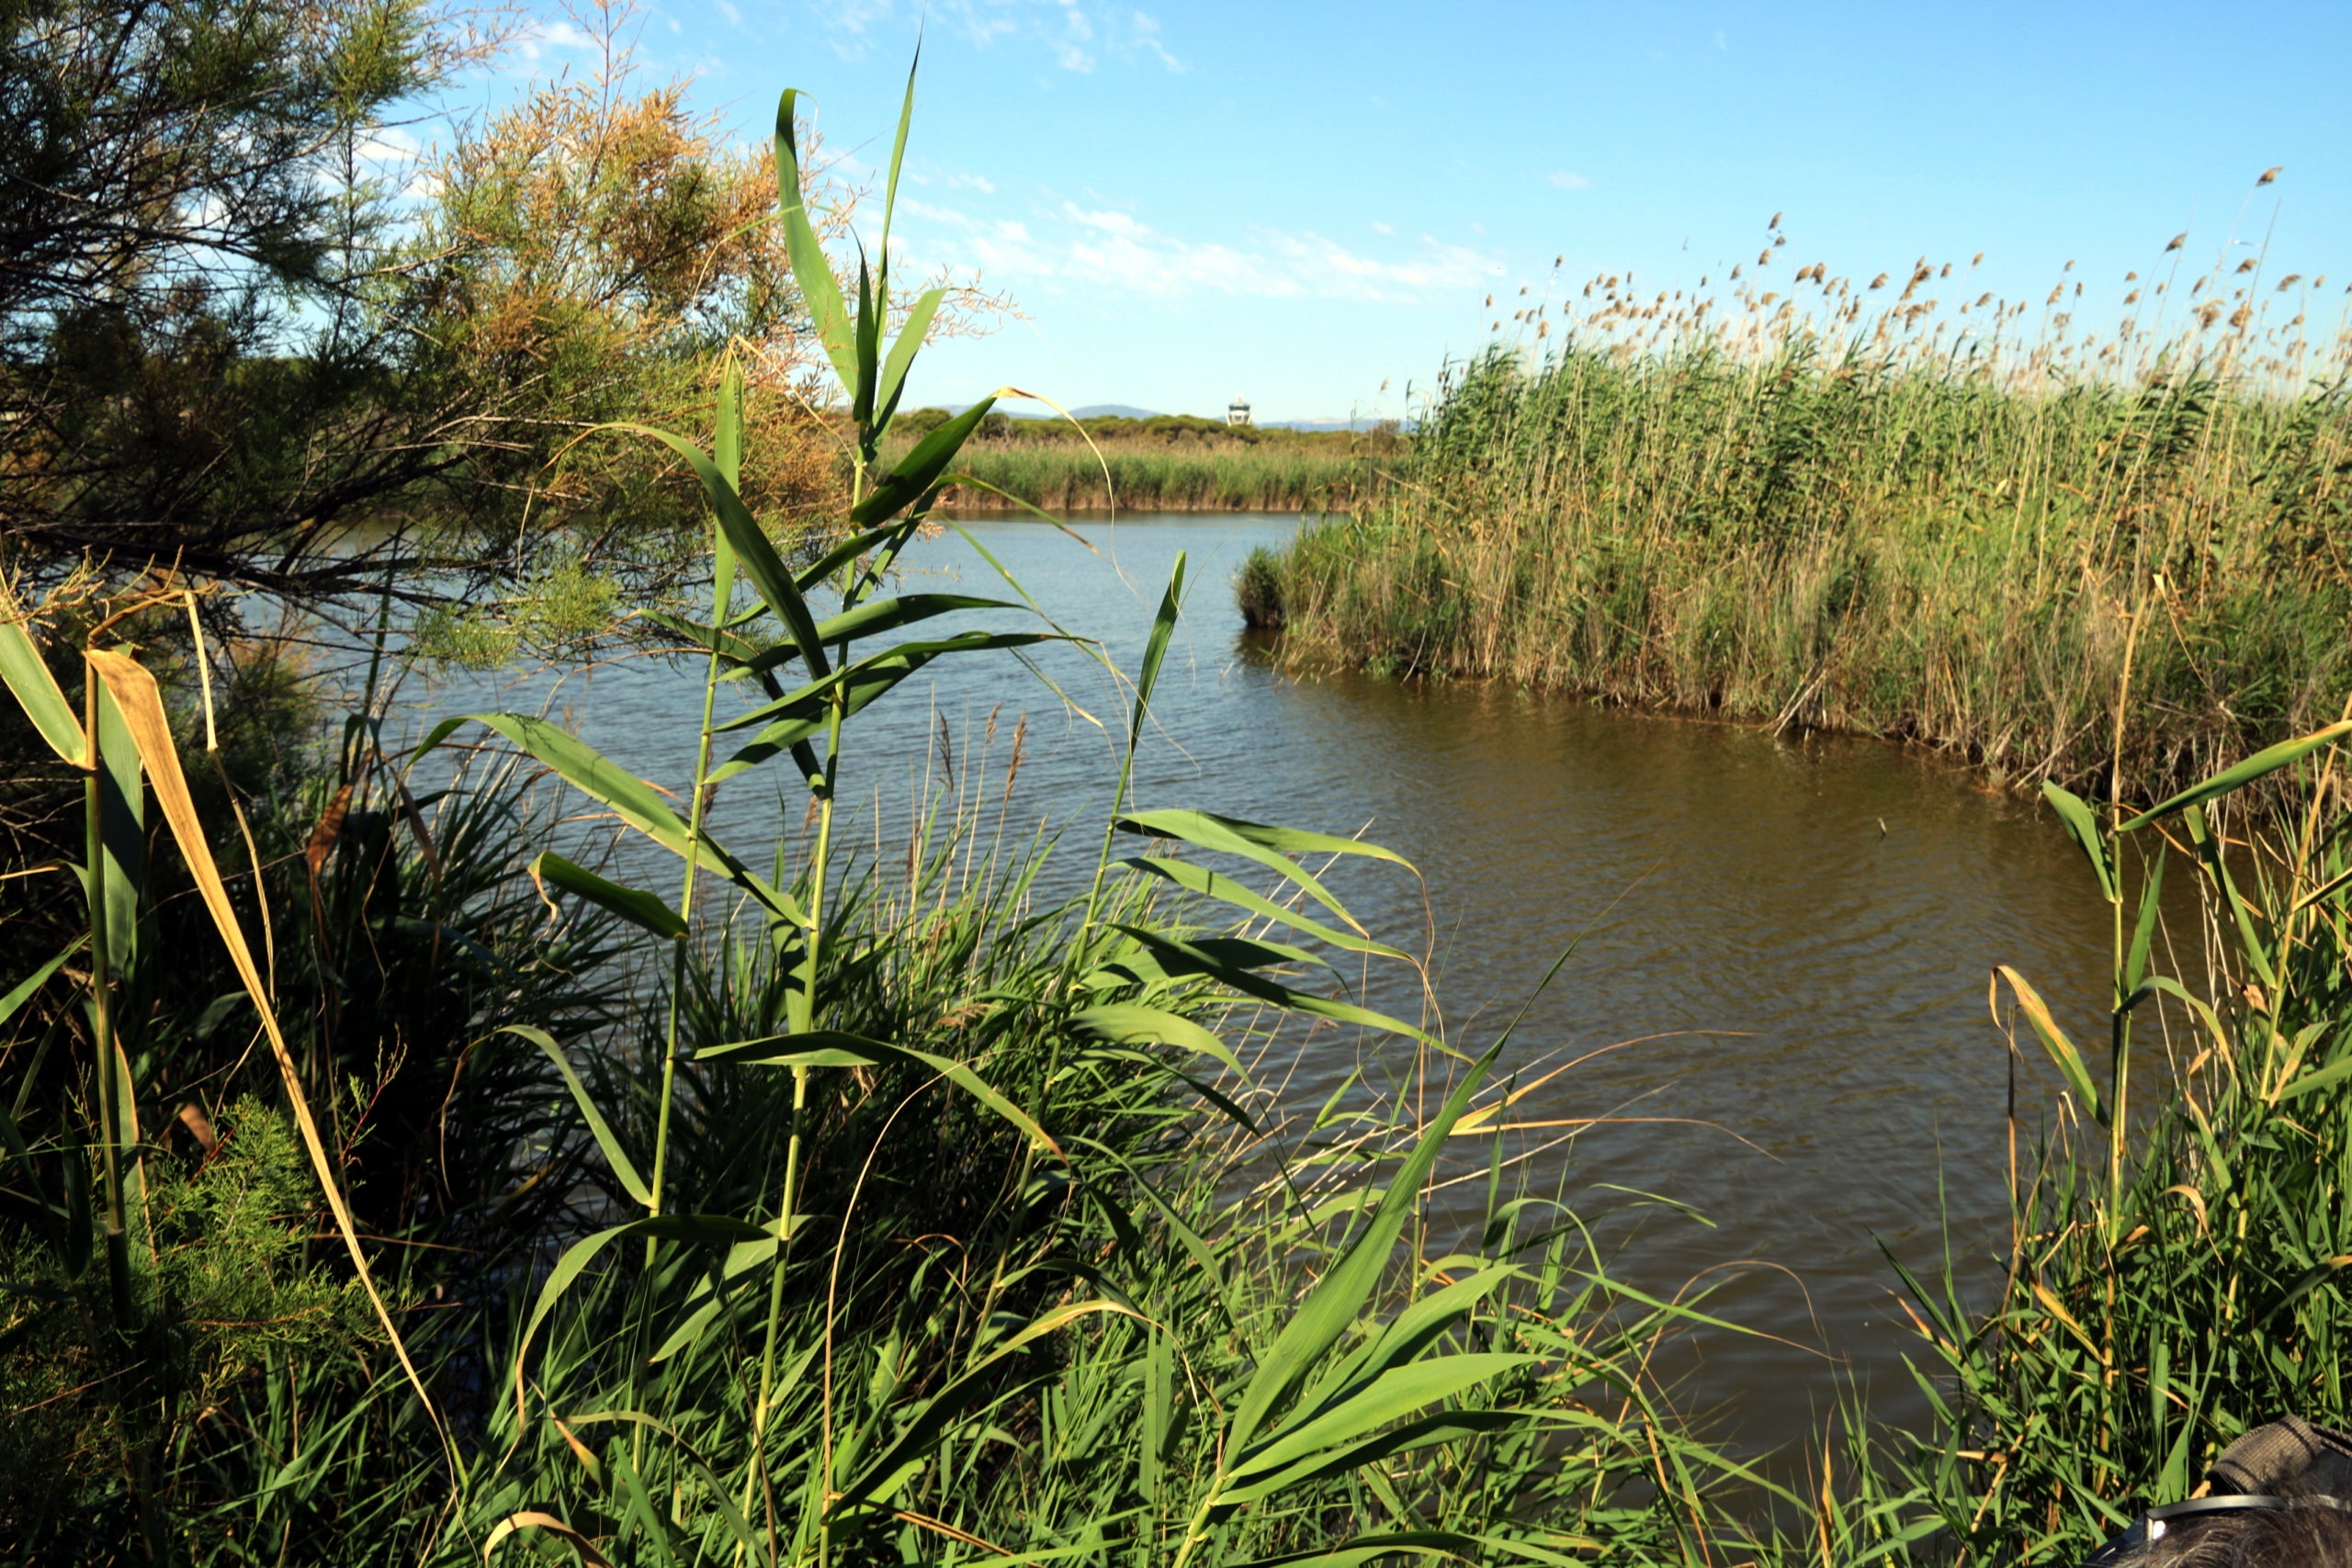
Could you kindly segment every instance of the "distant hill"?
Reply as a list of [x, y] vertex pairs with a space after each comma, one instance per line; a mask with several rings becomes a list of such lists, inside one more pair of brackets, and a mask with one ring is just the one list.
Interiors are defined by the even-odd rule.
[[1093, 404], [1080, 407], [1070, 411], [1073, 417], [1081, 418], [1102, 417], [1116, 417], [1139, 420], [1156, 417], [1157, 412], [1131, 405], [1113, 404]]

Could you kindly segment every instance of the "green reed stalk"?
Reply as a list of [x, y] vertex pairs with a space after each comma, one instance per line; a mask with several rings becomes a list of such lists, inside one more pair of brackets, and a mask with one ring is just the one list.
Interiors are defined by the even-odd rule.
[[108, 852], [105, 840], [104, 761], [101, 753], [103, 687], [95, 672], [85, 669], [85, 719], [88, 762], [85, 794], [91, 1010], [94, 1047], [94, 1068], [100, 1114], [105, 1212], [104, 1239], [112, 1306], [118, 1330], [127, 1331], [134, 1321], [121, 1159], [123, 1115], [119, 1094], [110, 968], [107, 874]]

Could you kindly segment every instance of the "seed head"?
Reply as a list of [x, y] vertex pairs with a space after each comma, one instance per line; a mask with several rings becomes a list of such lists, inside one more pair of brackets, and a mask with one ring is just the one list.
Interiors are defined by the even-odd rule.
[[2283, 165], [2274, 165], [2267, 169], [2260, 175], [2256, 183], [2257, 186], [2266, 186], [2273, 183], [2278, 175], [2283, 172]]
[[2301, 275], [2290, 273], [2281, 279], [2278, 287], [2277, 292], [2283, 292], [2300, 280]]
[[2258, 264], [2258, 258], [2249, 257], [2243, 261], [2235, 270], [2237, 274], [2244, 274], [2254, 271]]
[[1781, 224], [1783, 214], [1780, 211], [1776, 211], [1768, 224], [1768, 230], [1777, 230]]
[[2186, 231], [2175, 236], [2165, 247], [2165, 252], [2168, 253], [2181, 249], [2188, 236]]
[[1888, 275], [1883, 272], [1871, 281], [1868, 288], [1871, 289], [1876, 289], [1884, 287], [1888, 281]]

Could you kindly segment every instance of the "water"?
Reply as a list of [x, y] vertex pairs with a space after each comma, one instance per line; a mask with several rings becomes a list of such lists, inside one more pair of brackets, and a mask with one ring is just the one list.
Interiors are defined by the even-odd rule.
[[[1423, 880], [1385, 868], [1346, 868], [1335, 882], [1375, 934], [1429, 956], [1436, 998], [1454, 1039], [1481, 1047], [1580, 932], [1577, 954], [1520, 1029], [1515, 1061], [1596, 1055], [1519, 1103], [1524, 1122], [1608, 1117], [1530, 1163], [1532, 1182], [1601, 1217], [1624, 1277], [1664, 1296], [1713, 1288], [1708, 1310], [1771, 1337], [1708, 1332], [1679, 1349], [1685, 1404], [1716, 1407], [1747, 1445], [1795, 1443], [1852, 1377], [1871, 1389], [1878, 1415], [1915, 1420], [1923, 1409], [1901, 1359], [1913, 1348], [1881, 1245], [1927, 1276], [1951, 1266], [1980, 1292], [2008, 1246], [2004, 1117], [2011, 1068], [1985, 1001], [1990, 966], [2008, 962], [2030, 976], [2083, 1039], [2095, 1039], [2107, 964], [2108, 917], [2078, 857], [2043, 811], [1929, 759], [1871, 741], [1789, 739], [1476, 684], [1282, 676], [1250, 645], [1231, 604], [1230, 578], [1251, 545], [1280, 542], [1295, 518], [1188, 515], [1080, 525], [1094, 551], [1035, 523], [977, 522], [968, 529], [1060, 621], [1133, 669], [1176, 552], [1189, 552], [1192, 591], [1159, 693], [1135, 798], [1371, 838], [1408, 856]], [[931, 669], [865, 715], [845, 794], [866, 802], [859, 833], [888, 843], [904, 831], [910, 791], [978, 766], [996, 799], [1017, 715], [1029, 720], [1011, 822], [1074, 824], [1069, 853], [1089, 865], [1122, 731], [1123, 695], [1074, 649], [1049, 649], [1035, 662], [1099, 728], [1001, 652]], [[700, 671], [644, 661], [547, 682], [463, 677], [412, 692], [431, 713], [549, 705], [616, 761], [684, 794], [690, 774]], [[716, 831], [753, 859], [802, 816], [790, 770], [724, 789], [713, 809]], [[1002, 592], [969, 543], [952, 536], [916, 547], [909, 587]], [[1326, 1035], [1284, 1065], [1293, 1102], [1317, 1103], [1374, 1047]], [[1418, 1017], [1418, 981], [1400, 972], [1369, 985], [1373, 1003]], [[2049, 1082], [2028, 1063], [2028, 1094]]]

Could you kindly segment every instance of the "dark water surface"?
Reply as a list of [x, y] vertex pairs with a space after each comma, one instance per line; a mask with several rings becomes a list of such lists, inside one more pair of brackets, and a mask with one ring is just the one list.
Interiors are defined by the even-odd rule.
[[[1985, 1001], [1989, 966], [2013, 963], [2089, 1035], [2105, 980], [2107, 919], [2086, 870], [2046, 814], [1932, 761], [1871, 741], [1788, 739], [1476, 684], [1285, 678], [1246, 645], [1229, 584], [1250, 547], [1286, 537], [1293, 517], [1176, 516], [1080, 525], [1099, 556], [1043, 525], [978, 521], [968, 528], [1055, 616], [1133, 669], [1175, 553], [1190, 552], [1188, 613], [1167, 662], [1136, 799], [1371, 838], [1409, 857], [1427, 886], [1392, 869], [1345, 872], [1338, 885], [1375, 934], [1431, 957], [1436, 996], [1456, 1043], [1482, 1047], [1577, 932], [1590, 933], [1521, 1030], [1513, 1060], [1555, 1062], [1623, 1041], [1521, 1101], [1523, 1122], [1613, 1116], [1530, 1162], [1533, 1187], [1603, 1214], [1624, 1276], [1658, 1293], [1715, 1286], [1709, 1310], [1792, 1342], [1712, 1333], [1689, 1349], [1687, 1402], [1722, 1406], [1747, 1444], [1795, 1443], [1818, 1425], [1847, 1371], [1866, 1382], [1883, 1417], [1915, 1418], [1923, 1408], [1901, 1360], [1910, 1349], [1880, 1243], [1923, 1272], [1951, 1265], [1981, 1289], [2007, 1244], [2003, 1118], [2009, 1068]], [[857, 721], [843, 795], [866, 800], [864, 841], [902, 842], [910, 788], [958, 771], [995, 806], [1017, 715], [1029, 719], [1011, 823], [1073, 823], [1065, 854], [1090, 865], [1116, 758], [1110, 739], [1005, 654], [989, 654], [918, 677]], [[691, 775], [701, 672], [647, 661], [548, 681], [459, 677], [409, 690], [435, 713], [548, 705], [622, 763], [683, 794]], [[788, 771], [728, 785], [715, 809], [716, 831], [751, 861], [801, 819], [797, 778]], [[1284, 1065], [1291, 1101], [1314, 1105], [1376, 1047], [1326, 1035]], [[909, 588], [1001, 589], [971, 545], [952, 536], [918, 547]], [[1038, 660], [1075, 703], [1119, 731], [1122, 697], [1069, 649]], [[1369, 986], [1374, 1004], [1419, 1017], [1418, 980], [1404, 973]]]

